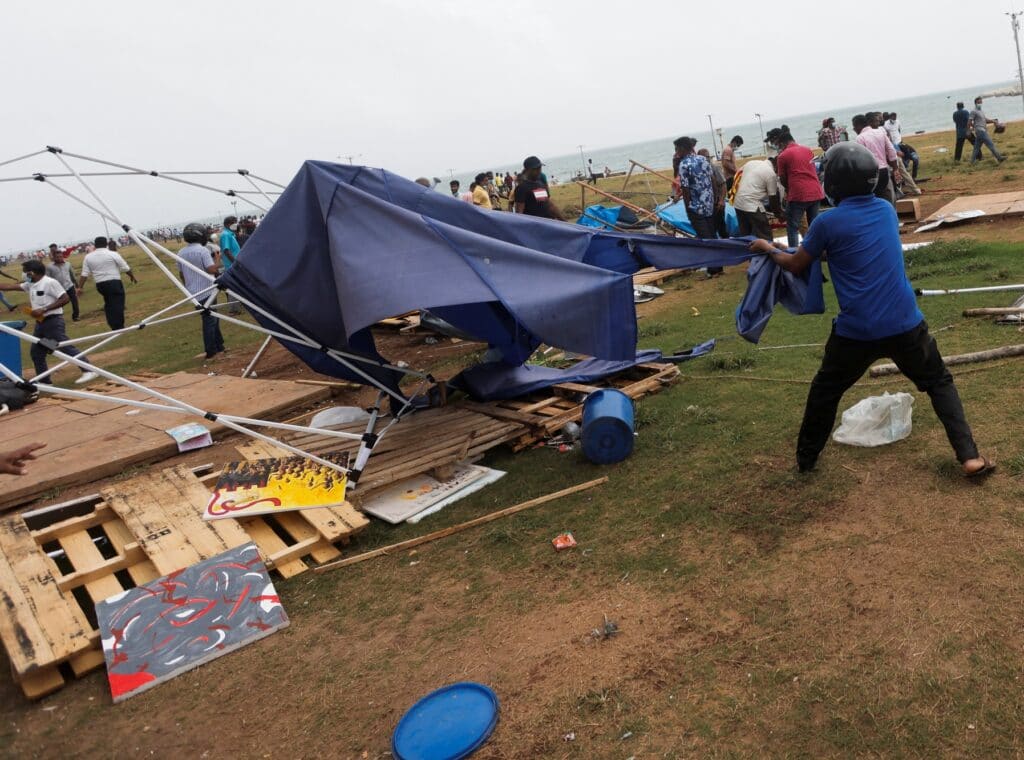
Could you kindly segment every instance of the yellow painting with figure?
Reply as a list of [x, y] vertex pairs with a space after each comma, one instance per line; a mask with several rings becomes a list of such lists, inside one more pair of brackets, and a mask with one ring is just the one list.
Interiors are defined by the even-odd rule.
[[[345, 501], [347, 478], [344, 473], [308, 459], [296, 456], [287, 458], [273, 458], [231, 463], [224, 468], [218, 479], [203, 519], [211, 520], [269, 514], [299, 509], [337, 506]], [[327, 454], [321, 458], [343, 467], [348, 468], [349, 454]]]

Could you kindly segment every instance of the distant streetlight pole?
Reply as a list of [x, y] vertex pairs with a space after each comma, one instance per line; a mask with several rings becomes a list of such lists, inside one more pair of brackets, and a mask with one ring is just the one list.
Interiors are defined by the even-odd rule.
[[454, 170], [450, 168], [447, 170], [449, 171], [450, 179], [451, 180], [455, 179], [454, 178]]
[[714, 128], [711, 114], [707, 114], [711, 136], [712, 145], [715, 155], [716, 159], [720, 158], [720, 155], [717, 143], [715, 139], [715, 132]]
[[231, 203], [233, 210], [233, 216], [237, 216], [237, 200], [233, 200], [229, 203]]
[[754, 113], [755, 117], [758, 119], [761, 137], [761, 143], [763, 155], [767, 156], [765, 145], [765, 136], [763, 128], [762, 115], [759, 113]]
[[578, 147], [580, 154], [581, 158], [582, 176], [587, 176], [587, 170], [586, 163], [583, 151], [584, 145], [580, 144]]
[[1013, 32], [1018, 62], [1018, 83], [1021, 89], [1022, 103], [1024, 103], [1024, 67], [1022, 67], [1022, 60], [1019, 40], [1020, 16], [1024, 14], [1015, 11], [1004, 15], [1010, 15]]

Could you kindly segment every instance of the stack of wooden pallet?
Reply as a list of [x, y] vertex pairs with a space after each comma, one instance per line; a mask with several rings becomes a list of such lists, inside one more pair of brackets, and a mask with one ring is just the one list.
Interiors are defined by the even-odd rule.
[[22, 515], [10, 515], [0, 520], [0, 634], [15, 676], [27, 698], [38, 698], [63, 686], [65, 674], [79, 676], [104, 664], [94, 610], [95, 602], [254, 540], [268, 566], [285, 578], [307, 570], [307, 563], [322, 563], [342, 556], [335, 543], [344, 543], [369, 523], [366, 517], [347, 504], [338, 507], [307, 510], [235, 520], [204, 521], [201, 516], [211, 494], [204, 482], [218, 475], [177, 466], [119, 482], [94, 495]]
[[583, 402], [589, 394], [602, 388], [616, 388], [634, 400], [656, 392], [678, 381], [679, 375], [678, 366], [666, 363], [645, 363], [605, 379], [599, 384], [561, 383], [526, 397], [488, 403], [468, 402], [465, 407], [503, 421], [521, 423], [527, 431], [513, 442], [513, 450], [518, 451], [555, 435], [570, 422], [579, 422], [583, 415]]

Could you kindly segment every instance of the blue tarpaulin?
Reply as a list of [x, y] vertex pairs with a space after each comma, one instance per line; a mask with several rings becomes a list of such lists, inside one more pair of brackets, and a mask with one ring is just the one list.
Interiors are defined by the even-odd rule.
[[[599, 230], [525, 215], [483, 210], [380, 169], [307, 161], [244, 246], [236, 263], [219, 281], [312, 340], [318, 349], [281, 341], [317, 372], [364, 383], [365, 377], [326, 354], [324, 347], [381, 362], [369, 329], [379, 319], [423, 308], [496, 348], [507, 366], [521, 365], [541, 342], [609, 361], [634, 361], [637, 331], [630, 274], [648, 265], [663, 269], [737, 265], [751, 258], [745, 240], [699, 240]], [[397, 393], [398, 371], [359, 362], [355, 365]], [[265, 327], [284, 332], [274, 321], [256, 311], [253, 316]]]
[[514, 398], [561, 383], [576, 383], [587, 384], [644, 363], [667, 361], [678, 363], [705, 355], [714, 349], [716, 341], [712, 339], [683, 352], [666, 358], [660, 350], [638, 351], [634, 359], [620, 362], [595, 359], [585, 359], [563, 369], [534, 365], [510, 367], [496, 363], [486, 363], [474, 366], [464, 371], [451, 381], [452, 386], [465, 391], [478, 400], [497, 400]]

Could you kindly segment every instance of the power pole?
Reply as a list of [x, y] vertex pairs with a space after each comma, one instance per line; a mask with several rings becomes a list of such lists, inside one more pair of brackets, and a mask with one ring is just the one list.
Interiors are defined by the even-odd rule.
[[582, 174], [584, 178], [587, 176], [587, 168], [583, 150], [585, 146], [581, 143], [578, 147], [580, 154], [581, 158]]
[[715, 137], [715, 132], [714, 128], [711, 114], [706, 114], [709, 121], [709, 126], [711, 134], [711, 138], [712, 144], [716, 159], [720, 159], [720, 155], [717, 143]]
[[1024, 14], [1016, 12], [1010, 12], [1005, 15], [1010, 15], [1013, 32], [1018, 62], [1018, 83], [1021, 89], [1022, 103], [1024, 103], [1024, 68], [1022, 65], [1021, 53], [1019, 39], [1019, 32], [1020, 24], [1019, 17]]
[[767, 156], [765, 144], [765, 137], [763, 127], [762, 116], [759, 112], [754, 114], [758, 120], [760, 129], [761, 137], [761, 145], [763, 154]]

